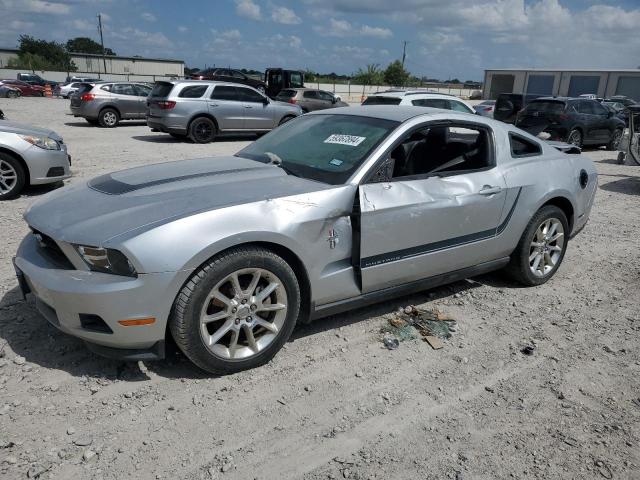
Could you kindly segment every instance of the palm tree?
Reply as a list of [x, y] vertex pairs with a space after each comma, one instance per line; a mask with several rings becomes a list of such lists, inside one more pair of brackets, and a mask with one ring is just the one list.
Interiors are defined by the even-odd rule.
[[354, 77], [355, 81], [362, 83], [363, 88], [362, 97], [365, 93], [365, 86], [370, 85], [379, 84], [382, 77], [382, 72], [379, 64], [367, 64], [365, 70], [359, 69], [358, 70]]

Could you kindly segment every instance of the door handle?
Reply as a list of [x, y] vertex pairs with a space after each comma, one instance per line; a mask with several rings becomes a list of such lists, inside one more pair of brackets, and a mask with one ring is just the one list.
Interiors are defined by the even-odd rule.
[[502, 188], [498, 186], [496, 186], [484, 185], [482, 189], [479, 192], [480, 195], [490, 196], [501, 192]]
[[253, 108], [253, 107], [249, 105], [245, 105], [244, 108], [249, 109]]
[[207, 104], [211, 107], [216, 107], [219, 105], [214, 103], [212, 103]]

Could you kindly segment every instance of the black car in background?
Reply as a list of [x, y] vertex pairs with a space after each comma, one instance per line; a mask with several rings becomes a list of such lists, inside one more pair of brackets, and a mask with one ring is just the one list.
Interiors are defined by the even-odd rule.
[[518, 113], [530, 102], [535, 99], [543, 96], [544, 95], [516, 93], [504, 93], [499, 95], [496, 101], [493, 113], [493, 118], [506, 123], [514, 124]]
[[17, 73], [17, 80], [25, 82], [31, 85], [35, 85], [44, 86], [49, 85], [54, 88], [59, 82], [44, 79], [38, 75], [33, 73]]
[[538, 135], [543, 132], [548, 134], [551, 140], [563, 141], [581, 147], [585, 145], [600, 146], [604, 145], [609, 150], [617, 150], [625, 128], [625, 123], [597, 101], [589, 99], [564, 97], [543, 97], [531, 101], [518, 115], [514, 125], [534, 135]]
[[226, 68], [211, 68], [209, 69], [203, 70], [191, 75], [189, 78], [195, 80], [211, 80], [229, 82], [242, 84], [250, 86], [258, 90], [262, 93], [266, 93], [266, 85], [263, 81], [252, 78], [237, 70]]

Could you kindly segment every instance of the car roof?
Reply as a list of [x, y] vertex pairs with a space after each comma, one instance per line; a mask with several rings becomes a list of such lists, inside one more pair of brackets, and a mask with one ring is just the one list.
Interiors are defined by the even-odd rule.
[[423, 95], [435, 98], [440, 97], [455, 97], [454, 95], [436, 92], [425, 90], [406, 90], [402, 91], [396, 90], [389, 90], [391, 91], [378, 92], [369, 96], [392, 97], [403, 98], [407, 96], [412, 96]]
[[[342, 115], [348, 115], [375, 118], [400, 122], [404, 122], [414, 117], [422, 115], [448, 113], [452, 115], [469, 115], [471, 114], [452, 112], [454, 111], [425, 107], [421, 107], [410, 105], [367, 105], [363, 106], [358, 106], [340, 107], [332, 109], [313, 111], [304, 115], [325, 115], [329, 114]], [[474, 118], [478, 116], [470, 115]], [[479, 117], [473, 119], [477, 121]]]

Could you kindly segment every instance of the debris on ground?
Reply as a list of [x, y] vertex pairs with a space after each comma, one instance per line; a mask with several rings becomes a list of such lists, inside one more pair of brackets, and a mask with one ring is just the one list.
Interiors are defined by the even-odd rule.
[[535, 346], [531, 345], [527, 345], [520, 350], [522, 354], [529, 356], [533, 355], [535, 350]]
[[441, 312], [437, 308], [429, 309], [420, 309], [412, 305], [399, 309], [388, 321], [388, 325], [382, 326], [381, 333], [385, 334], [383, 338], [383, 343], [388, 349], [392, 350], [398, 348], [399, 342], [416, 339], [420, 336], [436, 350], [444, 347], [443, 341], [451, 337], [453, 332], [457, 331], [457, 321]]

